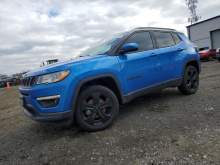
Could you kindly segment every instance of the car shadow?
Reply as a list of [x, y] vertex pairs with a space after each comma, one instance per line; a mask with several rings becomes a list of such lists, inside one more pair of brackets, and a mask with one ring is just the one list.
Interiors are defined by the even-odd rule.
[[[149, 112], [160, 113], [164, 113], [170, 109], [169, 105], [167, 104], [167, 100], [171, 100], [175, 98], [180, 98], [185, 96], [179, 92], [177, 88], [169, 88], [160, 91], [139, 97], [131, 101], [130, 102], [120, 106], [120, 114], [116, 121], [126, 117], [126, 116], [130, 116], [135, 113], [139, 113], [148, 111]], [[67, 136], [71, 137], [75, 137], [85, 136], [85, 135], [90, 133], [81, 128], [74, 122], [72, 125], [68, 126], [58, 126], [51, 123], [43, 123], [33, 122], [29, 128], [31, 132], [33, 132], [39, 135], [45, 136], [53, 138], [54, 136], [59, 137]]]
[[[169, 105], [167, 104], [167, 100], [171, 100], [175, 98], [180, 98], [185, 96], [179, 92], [177, 88], [168, 88], [166, 89], [149, 94], [136, 98], [128, 103], [121, 106], [120, 107], [120, 115], [126, 116], [127, 115], [127, 111], [132, 111], [134, 114], [137, 110], [138, 113], [140, 113], [140, 110], [152, 112], [158, 112], [156, 113], [164, 112], [167, 110], [169, 110]], [[133, 108], [128, 108], [128, 107], [132, 107]]]

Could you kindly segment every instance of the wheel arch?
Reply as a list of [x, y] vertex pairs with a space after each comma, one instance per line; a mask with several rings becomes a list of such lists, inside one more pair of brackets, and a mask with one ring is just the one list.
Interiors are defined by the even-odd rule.
[[184, 77], [184, 74], [186, 67], [190, 65], [195, 67], [197, 70], [199, 74], [201, 70], [198, 59], [196, 58], [191, 58], [193, 59], [188, 59], [184, 64], [184, 66], [182, 72], [182, 77]]
[[78, 97], [78, 96], [81, 91], [82, 90], [91, 85], [102, 85], [108, 88], [114, 92], [120, 104], [123, 103], [124, 94], [121, 86], [118, 79], [117, 80], [116, 76], [110, 73], [106, 74], [102, 74], [96, 75], [80, 80], [77, 84], [72, 97], [70, 108], [71, 110], [75, 110], [76, 105]]

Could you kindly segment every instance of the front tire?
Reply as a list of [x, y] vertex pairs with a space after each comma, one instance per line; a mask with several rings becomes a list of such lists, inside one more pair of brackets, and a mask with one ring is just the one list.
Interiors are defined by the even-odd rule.
[[117, 117], [118, 115], [119, 109], [119, 105], [118, 100], [115, 94], [108, 88], [103, 86], [97, 85], [92, 85], [94, 86], [90, 86], [82, 91], [79, 96], [77, 103], [77, 106], [75, 114], [76, 120], [79, 125], [84, 129], [88, 131], [98, 131], [103, 130], [110, 126]]
[[179, 91], [183, 94], [187, 95], [194, 94], [197, 90], [199, 86], [199, 75], [197, 69], [193, 66], [187, 66], [184, 74], [182, 85], [178, 87]]

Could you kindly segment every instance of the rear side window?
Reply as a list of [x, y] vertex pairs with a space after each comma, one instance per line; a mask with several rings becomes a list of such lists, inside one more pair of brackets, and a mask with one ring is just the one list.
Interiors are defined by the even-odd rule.
[[133, 34], [124, 44], [134, 43], [138, 44], [138, 51], [145, 51], [151, 49], [153, 49], [153, 43], [149, 32], [140, 32]]
[[154, 35], [157, 43], [160, 48], [167, 47], [169, 47], [175, 45], [174, 39], [173, 38], [171, 34], [172, 33], [164, 32], [154, 32]]
[[173, 37], [176, 43], [177, 44], [181, 42], [181, 40], [177, 34], [175, 33], [173, 33]]

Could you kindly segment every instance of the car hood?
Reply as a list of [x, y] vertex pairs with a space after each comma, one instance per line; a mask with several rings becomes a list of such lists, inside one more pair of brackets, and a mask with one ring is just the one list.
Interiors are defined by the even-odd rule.
[[53, 63], [55, 64], [50, 64], [46, 66], [40, 67], [36, 69], [32, 70], [24, 75], [24, 77], [36, 76], [50, 73], [59, 71], [64, 70], [71, 69], [72, 66], [80, 63], [89, 62], [87, 61], [92, 60], [97, 58], [101, 58], [101, 56], [87, 56], [83, 57], [77, 57], [71, 60], [61, 62]]

